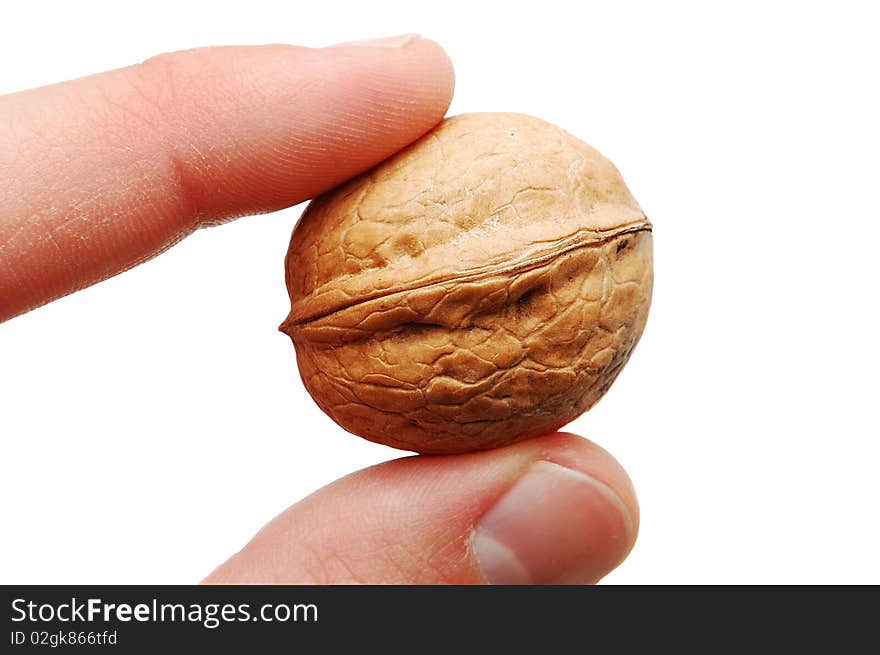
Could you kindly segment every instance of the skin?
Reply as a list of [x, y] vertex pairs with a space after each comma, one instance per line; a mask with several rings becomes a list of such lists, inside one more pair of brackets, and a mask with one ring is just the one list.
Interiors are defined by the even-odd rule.
[[[135, 66], [0, 98], [0, 264], [0, 321], [8, 319], [104, 279], [151, 258], [200, 227], [219, 224], [239, 216], [276, 210], [309, 199], [383, 160], [433, 127], [447, 111], [453, 91], [453, 67], [443, 50], [433, 41], [408, 36], [380, 44], [341, 45], [318, 50], [284, 45], [200, 49], [162, 55]], [[594, 583], [621, 562], [632, 547], [638, 529], [638, 505], [627, 474], [610, 455], [591, 442], [569, 434], [551, 434], [501, 449], [464, 455], [405, 457], [363, 470], [324, 487], [276, 517], [241, 550], [206, 578], [210, 583], [479, 583], [487, 581], [471, 546], [475, 526], [535, 462], [551, 462], [588, 477], [608, 491], [608, 504], [584, 503], [576, 492], [552, 500], [565, 514], [578, 518], [560, 526], [569, 542], [587, 534], [593, 544], [585, 561], [571, 563], [583, 573], [576, 582]]]

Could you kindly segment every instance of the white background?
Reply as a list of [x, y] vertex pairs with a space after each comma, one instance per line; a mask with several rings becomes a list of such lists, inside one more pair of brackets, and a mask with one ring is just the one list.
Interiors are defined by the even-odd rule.
[[[655, 226], [656, 286], [651, 318], [634, 358], [603, 401], [569, 428], [600, 443], [622, 461], [636, 484], [642, 507], [641, 537], [629, 560], [606, 580], [615, 583], [880, 583], [878, 379], [877, 246], [880, 235], [877, 24], [864, 3], [729, 3], [584, 3], [248, 2], [233, 3], [7, 3], [0, 17], [0, 94], [136, 62], [159, 52], [203, 45], [287, 42], [316, 46], [365, 37], [418, 32], [442, 42], [456, 65], [457, 87], [451, 113], [487, 110], [527, 112], [551, 121], [592, 144], [615, 162]], [[289, 234], [302, 206], [199, 232], [159, 258], [106, 282], [0, 326], [0, 578], [1, 582], [188, 583], [199, 579], [242, 545], [262, 524], [298, 498], [348, 472], [401, 454], [347, 435], [315, 407], [298, 379], [290, 340], [275, 329], [288, 311], [282, 265]]]

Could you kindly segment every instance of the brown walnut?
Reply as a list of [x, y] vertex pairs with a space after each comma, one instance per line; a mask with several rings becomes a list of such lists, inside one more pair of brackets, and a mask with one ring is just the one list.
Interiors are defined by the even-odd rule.
[[652, 228], [613, 165], [595, 150], [554, 125], [517, 113], [462, 114], [445, 120], [427, 135], [370, 171], [313, 200], [294, 229], [286, 262], [286, 281], [293, 307], [281, 328], [292, 338], [303, 383], [319, 406], [343, 428], [366, 439], [421, 453], [454, 453], [495, 447], [556, 430], [594, 405], [613, 382], [638, 341], [646, 321], [652, 289]]

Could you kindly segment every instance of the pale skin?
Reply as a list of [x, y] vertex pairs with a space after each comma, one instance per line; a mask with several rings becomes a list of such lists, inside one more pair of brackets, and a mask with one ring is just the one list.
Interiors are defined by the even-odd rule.
[[[436, 43], [416, 37], [398, 37], [379, 43], [312, 49], [282, 45], [202, 49], [163, 55], [131, 67], [0, 98], [0, 322], [116, 274], [158, 254], [198, 228], [297, 204], [376, 164], [426, 132], [445, 115], [453, 92], [453, 71], [448, 57]], [[638, 530], [638, 504], [627, 474], [607, 452], [583, 438], [559, 432], [500, 449], [466, 455], [405, 457], [354, 473], [323, 488], [286, 510], [204, 580], [210, 583], [332, 583], [466, 584], [502, 581], [593, 584], [617, 566], [631, 550]], [[516, 575], [496, 575], [485, 549], [475, 548], [475, 534], [491, 529], [492, 544], [501, 539], [514, 554]], [[552, 484], [533, 482], [549, 471], [563, 474]], [[541, 473], [518, 487], [529, 471]]]

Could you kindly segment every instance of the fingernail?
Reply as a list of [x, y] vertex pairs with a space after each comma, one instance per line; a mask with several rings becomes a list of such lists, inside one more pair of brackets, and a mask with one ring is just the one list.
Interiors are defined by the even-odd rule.
[[414, 41], [420, 39], [420, 35], [411, 33], [396, 36], [352, 41], [335, 44], [330, 47], [345, 47], [354, 46], [392, 48], [398, 48], [403, 47]]
[[542, 460], [534, 464], [525, 473], [478, 522], [473, 535], [473, 551], [488, 583], [500, 585], [523, 584], [593, 584], [610, 572], [625, 556], [631, 545], [633, 526], [628, 510], [618, 495], [604, 483], [579, 472]]

